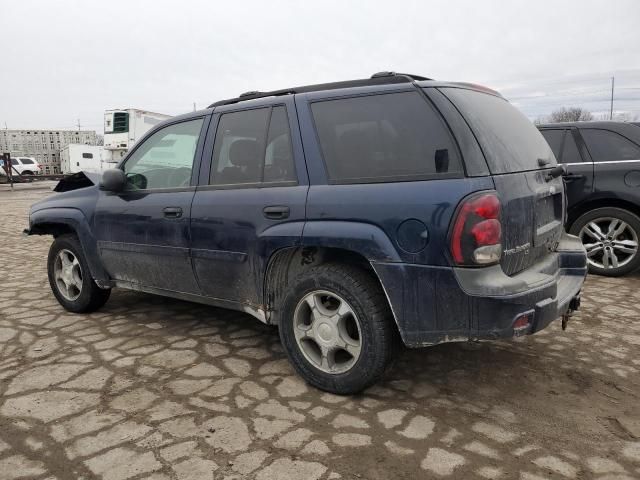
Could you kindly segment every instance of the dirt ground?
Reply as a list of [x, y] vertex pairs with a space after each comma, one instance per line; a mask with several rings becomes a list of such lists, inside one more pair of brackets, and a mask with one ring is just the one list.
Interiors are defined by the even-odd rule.
[[22, 237], [29, 205], [51, 192], [41, 186], [20, 186], [13, 192], [0, 184], [0, 240], [0, 479], [214, 479], [415, 479], [419, 478], [612, 479], [640, 478], [640, 275], [619, 279], [588, 277], [583, 296], [583, 307], [564, 333], [557, 321], [541, 333], [518, 342], [509, 341], [447, 345], [405, 352], [383, 382], [359, 396], [340, 397], [322, 393], [302, 383], [287, 363], [274, 330], [243, 314], [139, 293], [116, 291], [102, 311], [85, 316], [66, 313], [50, 294], [45, 267], [50, 237]]

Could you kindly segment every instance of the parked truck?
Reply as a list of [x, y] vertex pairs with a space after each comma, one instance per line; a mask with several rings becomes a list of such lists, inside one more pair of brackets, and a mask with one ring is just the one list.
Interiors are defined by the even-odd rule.
[[104, 147], [100, 146], [77, 144], [69, 144], [60, 152], [61, 170], [65, 174], [76, 173], [81, 171], [98, 173], [116, 166], [117, 162], [112, 161], [110, 153], [105, 151]]

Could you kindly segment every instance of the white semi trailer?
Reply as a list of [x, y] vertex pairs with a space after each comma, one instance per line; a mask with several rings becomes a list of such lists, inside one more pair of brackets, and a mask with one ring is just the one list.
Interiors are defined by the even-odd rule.
[[104, 117], [104, 147], [112, 162], [118, 162], [122, 159], [130, 148], [150, 129], [155, 125], [164, 120], [170, 118], [170, 115], [130, 108], [126, 109], [106, 110]]

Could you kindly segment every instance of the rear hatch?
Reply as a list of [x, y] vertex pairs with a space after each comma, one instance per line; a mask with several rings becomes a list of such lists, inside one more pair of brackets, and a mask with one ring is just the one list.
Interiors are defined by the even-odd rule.
[[526, 117], [502, 97], [484, 91], [451, 87], [440, 89], [458, 109], [473, 131], [483, 151], [502, 205], [503, 251], [501, 263], [504, 272], [509, 275], [516, 274], [541, 260], [555, 249], [563, 231], [564, 205], [564, 188], [561, 176], [550, 180], [547, 173], [558, 164], [549, 146], [537, 129]]

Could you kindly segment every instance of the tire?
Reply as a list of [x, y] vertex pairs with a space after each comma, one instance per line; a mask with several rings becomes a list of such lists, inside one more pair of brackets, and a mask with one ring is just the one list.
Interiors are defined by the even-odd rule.
[[[291, 287], [283, 299], [279, 324], [280, 339], [290, 361], [300, 376], [310, 384], [322, 390], [341, 395], [358, 393], [377, 382], [382, 376], [397, 352], [400, 342], [398, 333], [390, 309], [383, 291], [375, 278], [367, 272], [357, 267], [334, 264], [326, 264], [310, 268], [291, 282]], [[349, 350], [358, 353], [354, 355], [339, 347], [327, 356], [326, 363], [322, 358], [324, 340], [333, 338], [339, 343], [347, 341]], [[328, 318], [340, 318], [335, 325]], [[344, 314], [331, 317], [326, 316], [337, 312]], [[310, 304], [315, 305], [315, 314]], [[348, 308], [351, 312], [345, 314]]]
[[[84, 253], [77, 237], [71, 233], [56, 238], [50, 248], [47, 265], [49, 282], [53, 293], [57, 300], [66, 310], [76, 313], [94, 312], [105, 304], [111, 293], [110, 289], [101, 289], [92, 278]], [[69, 262], [65, 264], [63, 257]]]
[[639, 247], [640, 235], [640, 218], [628, 210], [614, 207], [605, 207], [592, 210], [579, 217], [571, 226], [569, 232], [579, 237], [587, 250], [587, 257], [589, 272], [595, 274], [614, 277], [621, 276], [640, 268], [640, 251]]
[[33, 175], [33, 172], [26, 170], [28, 171], [25, 171], [21, 172], [21, 175]]

